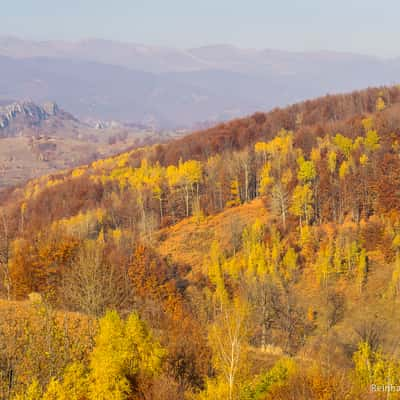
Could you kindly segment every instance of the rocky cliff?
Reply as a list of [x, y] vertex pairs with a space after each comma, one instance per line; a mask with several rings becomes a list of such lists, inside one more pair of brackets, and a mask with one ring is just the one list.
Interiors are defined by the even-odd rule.
[[0, 106], [0, 137], [18, 136], [30, 134], [34, 134], [35, 128], [40, 128], [45, 121], [56, 120], [73, 120], [74, 118], [69, 114], [59, 109], [58, 105], [53, 102], [48, 102], [42, 105], [37, 105], [36, 103], [29, 101], [24, 101], [22, 102], [15, 102], [11, 104]]

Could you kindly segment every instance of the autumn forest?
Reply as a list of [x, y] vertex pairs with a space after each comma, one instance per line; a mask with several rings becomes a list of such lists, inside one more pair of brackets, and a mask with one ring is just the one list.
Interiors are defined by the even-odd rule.
[[165, 143], [139, 148], [74, 169], [42, 177], [0, 192], [0, 398], [6, 400], [240, 400], [397, 399], [398, 393], [371, 393], [371, 385], [400, 385], [400, 358], [398, 338], [400, 294], [400, 87], [380, 87], [343, 95], [327, 96], [229, 122]]

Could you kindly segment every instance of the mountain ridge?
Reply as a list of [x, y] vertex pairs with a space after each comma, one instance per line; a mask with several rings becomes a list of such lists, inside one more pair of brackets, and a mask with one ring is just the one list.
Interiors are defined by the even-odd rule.
[[22, 130], [35, 127], [40, 128], [41, 124], [48, 119], [57, 118], [61, 120], [68, 120], [78, 122], [72, 115], [59, 108], [56, 102], [46, 102], [41, 105], [38, 105], [32, 101], [26, 100], [18, 101], [6, 105], [0, 106], [0, 137], [15, 136]]
[[178, 49], [93, 39], [77, 42], [38, 42], [0, 37], [0, 100], [14, 98], [29, 98], [38, 103], [50, 98], [55, 99], [61, 107], [69, 110], [80, 119], [110, 119], [141, 124], [152, 124], [156, 127], [165, 129], [188, 128], [204, 123], [209, 124], [247, 115], [257, 111], [267, 111], [276, 106], [284, 106], [298, 101], [331, 93], [346, 92], [367, 87], [392, 84], [400, 80], [400, 62], [397, 58], [388, 60], [366, 55], [326, 51], [301, 53], [267, 49], [243, 49], [227, 45], [207, 46], [191, 49]]

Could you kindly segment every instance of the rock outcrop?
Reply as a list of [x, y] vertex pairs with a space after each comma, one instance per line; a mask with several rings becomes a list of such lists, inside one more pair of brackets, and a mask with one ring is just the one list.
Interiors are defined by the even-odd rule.
[[15, 102], [11, 104], [0, 107], [0, 137], [12, 136], [16, 136], [25, 130], [36, 127], [40, 127], [43, 122], [53, 118], [68, 119], [72, 119], [73, 117], [59, 109], [58, 105], [53, 102], [48, 102], [43, 105], [42, 106], [30, 101], [26, 101], [22, 102]]

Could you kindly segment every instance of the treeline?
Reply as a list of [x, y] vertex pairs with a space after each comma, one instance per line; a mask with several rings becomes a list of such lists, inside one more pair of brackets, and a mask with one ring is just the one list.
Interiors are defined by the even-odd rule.
[[[157, 146], [155, 153], [151, 161], [158, 161], [163, 165], [175, 164], [181, 159], [186, 160], [190, 159], [203, 160], [214, 154], [226, 151], [241, 150], [260, 140], [271, 140], [280, 129], [296, 131], [296, 144], [303, 147], [311, 147], [316, 137], [331, 133], [340, 132], [346, 135], [356, 135], [360, 133], [360, 124], [355, 131], [352, 126], [353, 122], [358, 120], [361, 116], [376, 112], [377, 104], [377, 99], [381, 98], [385, 105], [389, 108], [400, 103], [400, 91], [399, 86], [391, 87], [373, 88], [342, 95], [330, 95], [314, 100], [310, 100], [284, 108], [278, 108], [268, 113], [257, 113], [247, 118], [243, 118], [224, 123], [204, 131], [199, 131], [164, 146]], [[398, 121], [395, 109], [385, 116], [385, 129], [391, 130], [398, 129]]]

